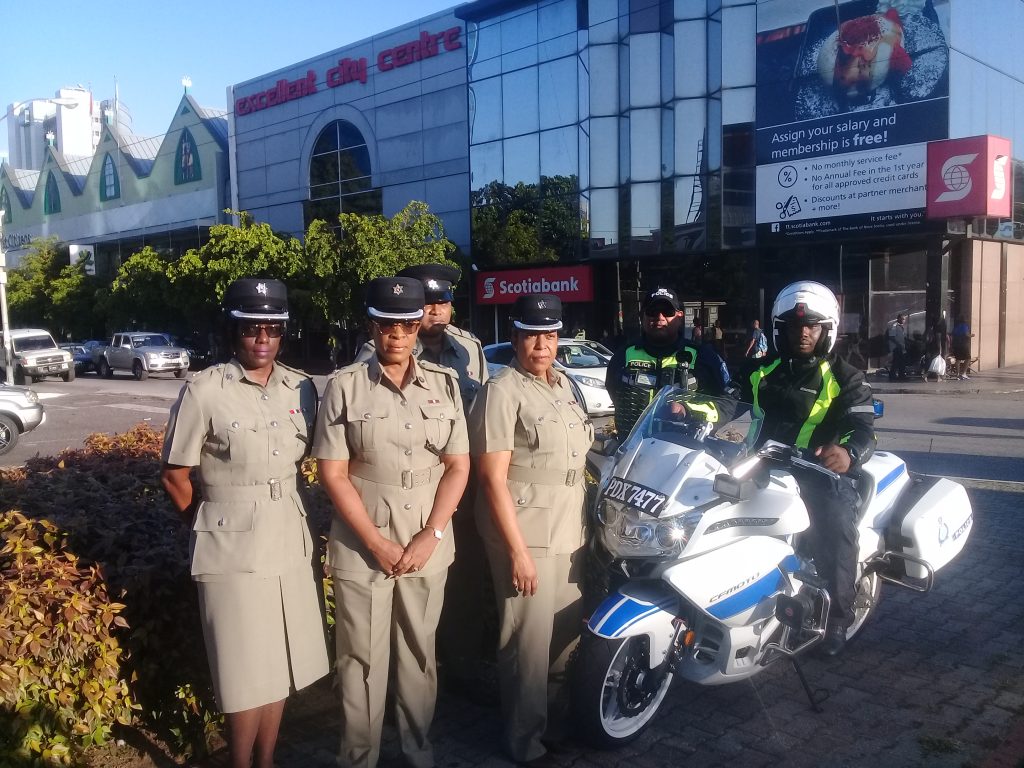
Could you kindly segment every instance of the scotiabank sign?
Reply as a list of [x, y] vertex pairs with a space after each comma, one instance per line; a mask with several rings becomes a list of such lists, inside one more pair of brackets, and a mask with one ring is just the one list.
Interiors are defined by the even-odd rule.
[[1012, 180], [1011, 141], [988, 134], [969, 138], [930, 142], [927, 149], [927, 218], [973, 217], [978, 216], [1006, 218], [1011, 217]]
[[505, 304], [514, 302], [520, 295], [531, 293], [547, 293], [556, 295], [564, 302], [581, 302], [593, 300], [593, 285], [592, 268], [588, 266], [573, 266], [529, 269], [494, 272], [480, 272], [475, 274], [476, 300], [478, 304]]
[[[417, 39], [381, 51], [376, 58], [377, 71], [385, 72], [461, 48], [462, 27], [455, 26], [439, 33], [422, 31]], [[318, 92], [318, 73], [310, 68], [304, 77], [295, 80], [279, 79], [273, 88], [237, 98], [235, 102], [235, 114], [240, 116], [249, 114], [314, 94]], [[366, 58], [351, 59], [346, 57], [341, 59], [324, 73], [323, 83], [329, 88], [336, 88], [354, 82], [367, 83], [368, 62]]]

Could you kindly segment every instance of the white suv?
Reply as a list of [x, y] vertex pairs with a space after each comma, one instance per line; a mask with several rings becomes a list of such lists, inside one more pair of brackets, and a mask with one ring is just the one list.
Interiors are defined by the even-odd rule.
[[[20, 329], [9, 332], [13, 345], [14, 383], [22, 384], [46, 377], [59, 375], [66, 383], [75, 379], [73, 356], [68, 352], [59, 348], [48, 331], [41, 329]], [[0, 333], [0, 372], [5, 364], [3, 349], [3, 337]]]

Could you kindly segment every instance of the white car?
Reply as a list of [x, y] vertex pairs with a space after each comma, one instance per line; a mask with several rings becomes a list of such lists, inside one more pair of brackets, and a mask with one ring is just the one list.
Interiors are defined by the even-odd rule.
[[[554, 365], [573, 379], [582, 394], [588, 415], [594, 416], [607, 415], [614, 413], [614, 407], [605, 386], [606, 371], [611, 352], [596, 342], [566, 338], [558, 340], [558, 353]], [[489, 375], [493, 375], [510, 364], [514, 357], [514, 352], [510, 343], [506, 342], [484, 346], [484, 355], [488, 362]]]

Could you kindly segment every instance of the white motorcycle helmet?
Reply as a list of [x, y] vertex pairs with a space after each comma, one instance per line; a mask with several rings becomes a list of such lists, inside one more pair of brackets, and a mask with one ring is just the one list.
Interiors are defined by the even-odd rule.
[[836, 297], [825, 285], [812, 281], [798, 281], [783, 288], [778, 295], [772, 308], [772, 337], [776, 349], [783, 358], [791, 357], [785, 326], [786, 322], [794, 322], [801, 325], [821, 325], [822, 333], [814, 352], [817, 357], [831, 352], [837, 341], [839, 318], [839, 306]]

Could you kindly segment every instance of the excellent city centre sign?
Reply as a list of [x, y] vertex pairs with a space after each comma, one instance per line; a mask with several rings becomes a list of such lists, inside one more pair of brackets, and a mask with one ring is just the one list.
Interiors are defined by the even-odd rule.
[[[235, 114], [240, 116], [249, 114], [317, 93], [320, 83], [331, 89], [355, 82], [367, 83], [368, 61], [364, 56], [356, 59], [346, 57], [338, 60], [337, 65], [326, 70], [323, 79], [319, 80], [316, 70], [309, 69], [304, 77], [293, 80], [281, 79], [271, 88], [238, 98], [235, 102]], [[461, 48], [462, 27], [455, 26], [439, 33], [422, 31], [417, 39], [381, 51], [375, 59], [378, 72], [385, 72]]]

